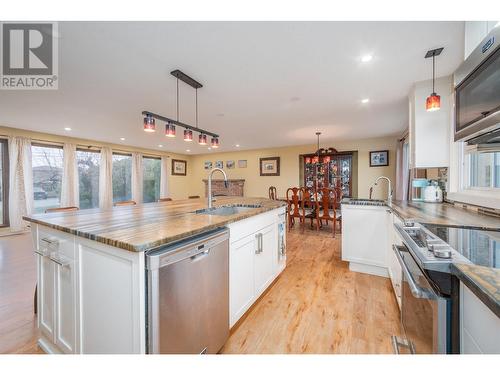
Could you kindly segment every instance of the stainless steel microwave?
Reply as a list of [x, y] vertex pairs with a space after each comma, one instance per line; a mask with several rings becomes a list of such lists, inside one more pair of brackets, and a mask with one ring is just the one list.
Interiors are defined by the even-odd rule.
[[495, 27], [454, 73], [455, 99], [455, 128], [454, 137], [455, 141], [461, 140], [466, 141], [470, 144], [488, 144], [500, 142], [500, 27]]

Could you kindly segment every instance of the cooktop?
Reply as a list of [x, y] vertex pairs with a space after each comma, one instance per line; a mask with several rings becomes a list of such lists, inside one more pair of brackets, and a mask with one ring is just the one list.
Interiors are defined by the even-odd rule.
[[466, 228], [461, 228], [429, 224], [424, 224], [425, 228], [448, 244], [471, 262], [477, 265], [495, 268], [500, 268], [500, 231], [489, 231]]

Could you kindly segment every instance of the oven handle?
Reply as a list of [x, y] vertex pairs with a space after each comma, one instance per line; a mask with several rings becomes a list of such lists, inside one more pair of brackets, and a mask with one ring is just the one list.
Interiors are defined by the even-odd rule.
[[408, 284], [410, 288], [411, 292], [415, 298], [423, 298], [427, 299], [432, 298], [433, 295], [418, 286], [415, 281], [402, 257], [401, 257], [399, 249], [405, 247], [401, 246], [393, 245], [393, 249], [397, 259], [401, 266], [402, 270], [408, 281]]

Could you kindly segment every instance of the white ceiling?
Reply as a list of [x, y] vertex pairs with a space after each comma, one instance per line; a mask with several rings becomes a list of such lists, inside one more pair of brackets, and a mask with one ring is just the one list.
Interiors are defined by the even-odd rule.
[[[437, 61], [437, 77], [453, 73], [463, 57], [464, 22], [153, 22], [61, 22], [59, 26], [59, 89], [54, 91], [0, 91], [0, 125], [155, 149], [163, 143], [163, 150], [184, 153], [189, 148], [192, 154], [207, 152], [208, 148], [182, 141], [180, 128], [176, 139], [163, 137], [163, 124], [157, 123], [157, 133], [145, 133], [142, 129], [142, 111], [147, 110], [175, 118], [175, 78], [168, 73], [179, 68], [205, 86], [199, 90], [199, 126], [221, 135], [221, 151], [234, 150], [236, 143], [247, 149], [314, 143], [317, 129], [323, 132], [322, 142], [335, 146], [335, 141], [396, 134], [406, 127], [407, 111], [406, 97], [413, 82], [430, 78], [432, 62], [424, 59], [425, 52], [433, 47], [446, 47]], [[180, 82], [180, 121], [194, 125], [194, 89]], [[362, 64], [360, 57], [372, 53], [373, 61]], [[361, 104], [361, 98], [370, 98], [369, 104]], [[63, 127], [72, 127], [72, 132], [65, 132]]]

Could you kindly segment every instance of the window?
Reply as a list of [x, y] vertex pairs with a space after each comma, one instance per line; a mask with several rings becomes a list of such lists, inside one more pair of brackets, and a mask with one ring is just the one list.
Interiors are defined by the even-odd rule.
[[122, 201], [131, 200], [131, 162], [132, 160], [131, 155], [117, 154], [113, 154], [112, 171], [113, 202], [117, 202]]
[[8, 156], [8, 144], [6, 139], [2, 139], [0, 142], [0, 201], [0, 227], [9, 226], [8, 203], [8, 186], [9, 182], [8, 167], [9, 163]]
[[156, 158], [143, 157], [143, 199], [144, 203], [153, 202], [158, 201], [160, 194], [160, 180], [161, 160]]
[[34, 213], [42, 213], [49, 208], [60, 207], [61, 190], [61, 186], [63, 166], [63, 151], [61, 147], [57, 147], [40, 145], [32, 145], [33, 188], [34, 200]]
[[77, 150], [76, 156], [77, 160], [79, 183], [79, 193], [80, 209], [96, 208], [99, 204], [99, 176], [100, 154], [99, 152], [85, 150]]
[[469, 167], [468, 174], [469, 177], [468, 186], [474, 188], [500, 188], [500, 152], [476, 152], [468, 155], [468, 163]]

